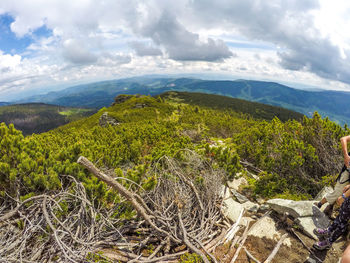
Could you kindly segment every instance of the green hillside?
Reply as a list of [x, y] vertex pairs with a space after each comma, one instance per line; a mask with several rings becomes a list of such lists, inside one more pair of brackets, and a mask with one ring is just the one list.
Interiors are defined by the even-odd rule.
[[217, 109], [229, 109], [243, 114], [247, 114], [255, 118], [263, 119], [267, 120], [271, 120], [276, 117], [283, 121], [286, 121], [290, 119], [302, 120], [304, 115], [300, 113], [279, 107], [260, 103], [252, 102], [245, 100], [228, 97], [219, 95], [200, 93], [182, 92], [172, 91], [159, 95], [163, 98], [168, 99], [199, 106], [212, 108]]
[[28, 103], [26, 104], [17, 104], [5, 106], [0, 107], [0, 122], [3, 122], [7, 124], [14, 123], [15, 128], [22, 131], [24, 135], [35, 133], [40, 133], [48, 131], [54, 128], [58, 127], [67, 123], [92, 114], [96, 111], [89, 109], [66, 107], [41, 103]]
[[[304, 117], [302, 121], [290, 120], [283, 122], [277, 118], [270, 120], [256, 119], [247, 114], [243, 114], [229, 109], [214, 109], [183, 103], [167, 102], [160, 98], [145, 97], [139, 98], [133, 97], [125, 102], [107, 108], [103, 108], [97, 113], [89, 117], [75, 121], [46, 133], [27, 137], [22, 143], [33, 142], [33, 147], [38, 148], [37, 155], [44, 151], [50, 161], [46, 160], [42, 163], [43, 167], [39, 169], [44, 177], [49, 170], [58, 176], [62, 171], [72, 172], [79, 177], [80, 169], [76, 170], [75, 162], [79, 154], [83, 154], [95, 162], [106, 167], [117, 167], [130, 162], [135, 165], [144, 163], [146, 159], [154, 160], [165, 154], [173, 155], [177, 151], [183, 148], [198, 149], [202, 147], [206, 148], [206, 143], [214, 138], [221, 138], [226, 140], [234, 152], [263, 170], [278, 173], [284, 171], [290, 176], [296, 168], [306, 175], [302, 191], [289, 181], [288, 192], [309, 195], [316, 193], [321, 186], [321, 178], [334, 173], [334, 162], [328, 168], [326, 164], [338, 156], [334, 155], [328, 159], [321, 161], [320, 156], [327, 153], [318, 151], [319, 144], [326, 144], [330, 152], [335, 150], [329, 145], [335, 145], [339, 148], [338, 137], [348, 132], [328, 119], [322, 120], [317, 113], [312, 119]], [[99, 125], [99, 119], [104, 112], [118, 121], [120, 125], [104, 128]], [[274, 192], [281, 195], [285, 190], [279, 189]], [[29, 154], [28, 158], [38, 158]], [[62, 164], [56, 167], [55, 162]], [[4, 132], [8, 129], [3, 125]], [[140, 109], [137, 105], [144, 105]], [[239, 169], [239, 164], [234, 170]], [[35, 174], [34, 169], [31, 174]]]
[[215, 94], [247, 100], [277, 106], [295, 111], [311, 117], [313, 112], [317, 111], [324, 117], [328, 117], [342, 125], [350, 123], [350, 110], [347, 106], [347, 103], [350, 99], [350, 93], [339, 91], [308, 91], [295, 89], [273, 82], [245, 80], [204, 80], [191, 78], [147, 77], [137, 77], [133, 78], [113, 80], [87, 84], [72, 87], [59, 91], [31, 97], [21, 101], [24, 102], [41, 102], [65, 106], [98, 108], [110, 106], [113, 101], [113, 97], [122, 94], [133, 94], [156, 95], [169, 91], [178, 91], [195, 92]]
[[[248, 178], [250, 186], [244, 190], [250, 198], [267, 197], [276, 197], [296, 199], [309, 199], [316, 195], [320, 189], [336, 176], [342, 163], [342, 156], [339, 140], [342, 136], [349, 134], [348, 130], [327, 119], [323, 119], [316, 112], [312, 118], [305, 117], [300, 121], [293, 119], [282, 121], [277, 118], [266, 120], [241, 113], [225, 107], [212, 107], [185, 103], [184, 93], [170, 99], [165, 97], [132, 96], [109, 107], [100, 109], [96, 114], [77, 120], [45, 133], [25, 136], [11, 125], [0, 124], [0, 218], [10, 217], [11, 234], [5, 237], [13, 241], [25, 239], [30, 246], [23, 247], [19, 255], [14, 248], [4, 247], [0, 255], [3, 259], [20, 257], [24, 260], [51, 258], [69, 261], [73, 258], [78, 262], [107, 262], [97, 251], [118, 246], [124, 242], [132, 253], [153, 253], [155, 248], [164, 242], [169, 234], [176, 235], [174, 228], [181, 226], [193, 235], [202, 229], [199, 218], [206, 220], [209, 213], [219, 216], [216, 205], [218, 189], [229, 180], [239, 175]], [[76, 161], [83, 155], [106, 174], [115, 178], [119, 184], [133, 193], [129, 199], [101, 181]], [[181, 262], [187, 262], [186, 258], [196, 257], [191, 254], [175, 254], [185, 247], [182, 239], [168, 239], [171, 253], [181, 256]], [[147, 223], [140, 217], [140, 213], [151, 213], [149, 208], [164, 212], [167, 217], [150, 216]], [[100, 126], [101, 115], [114, 119], [118, 125]], [[155, 232], [146, 229], [155, 218], [161, 218], [156, 223], [160, 229]], [[131, 245], [141, 240], [146, 244], [142, 250]], [[210, 236], [214, 238], [217, 225], [210, 223], [214, 228], [203, 237]], [[8, 224], [2, 224], [0, 228], [1, 233], [8, 233]], [[148, 209], [135, 210], [134, 203], [140, 203]], [[202, 98], [195, 94], [189, 94], [189, 101]], [[254, 170], [258, 179], [249, 176]], [[199, 212], [200, 203], [205, 211]], [[181, 219], [181, 211], [186, 212]], [[146, 238], [151, 232], [152, 238]], [[65, 250], [62, 243], [70, 250]]]

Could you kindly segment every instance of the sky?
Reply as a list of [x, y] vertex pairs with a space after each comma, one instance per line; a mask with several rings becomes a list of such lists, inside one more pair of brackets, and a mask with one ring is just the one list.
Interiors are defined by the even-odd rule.
[[63, 88], [80, 83], [152, 74], [201, 74], [205, 76], [219, 76], [224, 79], [232, 79], [239, 78], [275, 81], [297, 87], [312, 87], [325, 89], [350, 91], [350, 17], [350, 1], [340, 0], [214, 0], [152, 0], [146, 1], [130, 0], [0, 0], [0, 101], [8, 101], [35, 94]]

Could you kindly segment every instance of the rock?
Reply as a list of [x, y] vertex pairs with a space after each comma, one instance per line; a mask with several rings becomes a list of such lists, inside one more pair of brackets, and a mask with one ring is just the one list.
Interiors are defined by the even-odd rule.
[[250, 201], [248, 201], [242, 204], [242, 206], [248, 211], [252, 213], [257, 213], [259, 209], [259, 205]]
[[236, 198], [239, 203], [241, 203], [241, 204], [246, 202], [250, 200], [245, 196], [241, 194], [234, 189], [231, 189], [231, 191], [232, 195]]
[[287, 213], [297, 220], [294, 220], [302, 229], [305, 233], [312, 238], [317, 239], [317, 238], [313, 233], [314, 228], [324, 228], [329, 225], [330, 221], [326, 215], [317, 207], [313, 205], [313, 201], [296, 201], [280, 199], [274, 199], [266, 201], [270, 208], [283, 215]]
[[318, 263], [318, 261], [317, 260], [310, 257], [304, 262], [307, 263]]
[[139, 103], [140, 104], [135, 104], [134, 108], [144, 108], [149, 106], [147, 104], [143, 104]]
[[314, 200], [319, 201], [327, 194], [333, 192], [333, 188], [329, 186], [325, 186], [317, 195]]
[[224, 199], [230, 198], [232, 197], [230, 191], [230, 190], [227, 186], [223, 185], [221, 187], [220, 193], [220, 197], [222, 197]]
[[281, 214], [287, 213], [294, 217], [294, 218], [312, 216], [314, 215], [314, 208], [319, 209], [313, 205], [314, 201], [297, 201], [281, 199], [271, 199], [266, 202], [270, 207], [272, 209]]
[[329, 218], [315, 206], [313, 206], [314, 214], [313, 216], [309, 217], [300, 217], [295, 220], [296, 223], [301, 227], [305, 234], [316, 240], [318, 239], [316, 235], [312, 231], [316, 228], [324, 228], [328, 227], [331, 222]]
[[243, 185], [248, 185], [248, 183], [246, 179], [242, 177], [240, 177], [240, 178], [232, 180], [232, 181], [227, 182], [227, 183], [229, 187], [230, 188], [236, 190], [236, 191], [240, 189], [238, 188]]
[[259, 211], [260, 212], [264, 213], [267, 212], [270, 208], [270, 206], [266, 204], [262, 204], [261, 206], [260, 204]]
[[[266, 216], [260, 220], [257, 224], [248, 231], [248, 236], [254, 236], [259, 238], [263, 238], [263, 237], [274, 240], [275, 241], [279, 241], [282, 235], [277, 229], [275, 221], [269, 216]], [[290, 238], [287, 237], [282, 243], [290, 247], [291, 246], [291, 242]]]
[[138, 98], [143, 96], [139, 94], [133, 95], [122, 94], [117, 96], [116, 96], [114, 100], [115, 101], [112, 105], [120, 104], [123, 103], [128, 100], [134, 97]]
[[250, 172], [247, 172], [247, 175], [255, 179], [255, 180], [259, 180], [259, 177], [256, 175]]
[[265, 203], [266, 201], [266, 200], [260, 197], [259, 196], [256, 200], [257, 203], [261, 205]]
[[105, 127], [109, 125], [114, 126], [121, 124], [114, 118], [108, 115], [108, 112], [104, 112], [99, 119], [99, 124], [101, 127]]
[[227, 198], [229, 199], [224, 199], [222, 208], [223, 212], [224, 215], [232, 221], [235, 222], [237, 221], [242, 210], [243, 209], [244, 209], [243, 205], [235, 201], [231, 198]]

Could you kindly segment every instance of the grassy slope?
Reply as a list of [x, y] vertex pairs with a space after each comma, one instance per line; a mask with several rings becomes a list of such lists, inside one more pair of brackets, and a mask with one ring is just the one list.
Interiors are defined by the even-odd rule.
[[288, 119], [292, 119], [301, 120], [304, 116], [303, 114], [279, 107], [263, 104], [219, 95], [201, 93], [179, 92], [166, 92], [166, 93], [159, 95], [163, 98], [172, 99], [172, 100], [176, 99], [185, 103], [197, 105], [202, 107], [206, 107], [220, 109], [228, 109], [245, 114], [248, 114], [255, 118], [270, 120], [276, 117], [283, 121], [287, 121]]

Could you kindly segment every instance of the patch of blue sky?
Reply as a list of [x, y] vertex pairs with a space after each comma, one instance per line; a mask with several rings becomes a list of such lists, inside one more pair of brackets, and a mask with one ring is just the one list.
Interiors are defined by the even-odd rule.
[[225, 41], [226, 44], [231, 47], [242, 49], [253, 49], [272, 50], [276, 50], [276, 47], [273, 45], [265, 43], [244, 42], [236, 41]]
[[26, 51], [26, 48], [37, 40], [43, 37], [48, 37], [52, 35], [52, 30], [49, 29], [44, 25], [38, 28], [22, 37], [17, 37], [15, 33], [11, 31], [11, 23], [14, 22], [14, 18], [8, 14], [2, 14], [0, 17], [0, 49], [3, 53], [8, 54], [20, 54]]

